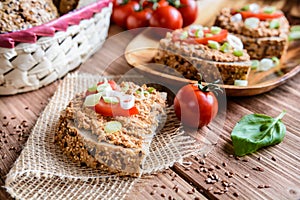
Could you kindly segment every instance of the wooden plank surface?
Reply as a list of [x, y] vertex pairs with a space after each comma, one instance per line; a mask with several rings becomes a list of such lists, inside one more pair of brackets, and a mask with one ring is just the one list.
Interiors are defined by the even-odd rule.
[[[207, 198], [212, 199], [300, 199], [300, 108], [299, 104], [300, 94], [300, 73], [283, 85], [265, 94], [247, 98], [228, 98], [225, 125], [219, 129], [220, 135], [218, 142], [208, 155], [199, 155], [190, 157], [185, 160], [193, 163], [189, 168], [178, 164], [165, 172], [145, 177], [133, 187], [132, 191], [127, 195], [126, 199], [203, 199]], [[56, 82], [36, 91], [12, 96], [0, 97], [0, 104], [0, 199], [12, 199], [8, 193], [3, 188], [5, 177], [22, 149], [34, 124], [55, 91], [60, 81]], [[262, 113], [272, 116], [276, 116], [283, 110], [287, 111], [283, 121], [287, 127], [287, 135], [281, 144], [264, 149], [254, 154], [238, 159], [233, 156], [233, 149], [230, 137], [230, 133], [235, 124], [242, 116], [252, 113]], [[112, 25], [109, 33], [111, 42], [103, 48], [76, 70], [96, 74], [114, 75], [128, 73], [132, 68], [128, 66], [123, 56], [123, 52], [128, 42], [133, 38], [135, 33], [122, 33], [122, 29]], [[196, 22], [210, 25], [216, 12], [224, 6], [238, 6], [243, 4], [247, 1], [221, 0], [216, 0], [213, 7], [210, 0], [200, 0], [199, 5], [199, 17]], [[208, 183], [206, 179], [215, 176], [220, 177], [216, 183]], [[284, 1], [268, 1], [280, 6], [284, 5]], [[263, 171], [257, 171], [252, 168], [262, 167]], [[260, 186], [267, 186], [264, 188], [257, 188]]]

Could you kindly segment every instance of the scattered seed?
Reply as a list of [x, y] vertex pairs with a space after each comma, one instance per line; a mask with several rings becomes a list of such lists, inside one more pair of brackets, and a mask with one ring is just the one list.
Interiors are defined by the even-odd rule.
[[260, 155], [257, 159], [260, 161], [261, 159]]
[[7, 119], [7, 116], [4, 116], [3, 119]]
[[150, 195], [154, 195], [156, 193], [155, 189], [154, 191], [152, 191], [151, 190]]
[[166, 189], [166, 186], [164, 185], [162, 185], [161, 188]]
[[185, 171], [189, 171], [191, 169], [189, 167], [185, 167], [184, 169]]
[[196, 156], [194, 157], [195, 161], [199, 161], [199, 158]]
[[9, 122], [5, 123], [3, 123], [3, 127], [7, 127], [9, 124]]
[[165, 197], [167, 196], [163, 193], [162, 192], [161, 197]]
[[244, 162], [248, 162], [250, 160], [246, 159], [241, 160]]
[[268, 185], [264, 185], [264, 188], [270, 188], [272, 186]]
[[208, 169], [209, 171], [213, 171], [214, 170], [214, 166], [212, 164]]
[[177, 186], [175, 189], [176, 194], [177, 192], [178, 194], [179, 189]]
[[208, 178], [204, 181], [208, 184], [210, 184], [212, 180], [211, 178]]
[[207, 154], [203, 154], [203, 157], [206, 158], [207, 156]]
[[213, 189], [212, 185], [211, 187], [208, 187], [207, 190], [208, 191], [214, 190]]
[[236, 156], [235, 158], [236, 160], [240, 160], [240, 157]]
[[10, 120], [13, 120], [17, 118], [14, 116], [10, 118], [12, 119]]
[[276, 158], [272, 156], [271, 159], [274, 161], [276, 161]]
[[224, 161], [222, 164], [225, 168], [227, 165]]
[[220, 169], [222, 168], [218, 165], [216, 165], [215, 167], [216, 169]]
[[2, 159], [4, 159], [8, 156], [5, 154], [3, 156], [2, 154]]
[[229, 157], [233, 158], [234, 157], [231, 153], [229, 156]]
[[168, 196], [168, 200], [172, 200], [172, 197], [170, 196]]
[[264, 169], [258, 166], [253, 168], [252, 169], [256, 171], [260, 171], [263, 172], [264, 170]]
[[187, 194], [193, 194], [195, 192], [189, 191], [188, 190]]
[[244, 177], [245, 178], [249, 178], [250, 175], [249, 174], [245, 174]]
[[205, 160], [200, 160], [200, 162], [199, 163], [203, 165], [205, 164]]
[[195, 188], [192, 188], [192, 192], [195, 192]]
[[199, 197], [195, 197], [194, 200], [200, 200], [200, 198]]
[[258, 185], [257, 188], [264, 188], [264, 185]]
[[189, 161], [187, 162], [182, 162], [182, 165], [191, 166], [192, 164], [193, 163]]
[[236, 197], [238, 197], [240, 195], [236, 192], [235, 192], [232, 194]]
[[154, 184], [153, 187], [158, 187], [158, 185], [156, 184]]
[[205, 167], [203, 170], [204, 173], [207, 173], [208, 171], [207, 167], [206, 169]]
[[24, 108], [27, 110], [30, 108], [28, 106]]
[[194, 170], [198, 173], [200, 173], [200, 170], [197, 168]]

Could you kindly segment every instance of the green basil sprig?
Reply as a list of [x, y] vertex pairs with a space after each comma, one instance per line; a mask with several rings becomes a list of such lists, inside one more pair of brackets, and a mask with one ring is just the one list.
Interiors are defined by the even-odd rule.
[[286, 131], [286, 127], [281, 120], [284, 115], [285, 115], [286, 111], [283, 111], [279, 116], [275, 118], [262, 114], [252, 114], [244, 116], [235, 126], [231, 134], [231, 138], [232, 140], [235, 153], [238, 156], [242, 156], [247, 154], [252, 153], [263, 147], [264, 147], [280, 143], [283, 139], [285, 135]]

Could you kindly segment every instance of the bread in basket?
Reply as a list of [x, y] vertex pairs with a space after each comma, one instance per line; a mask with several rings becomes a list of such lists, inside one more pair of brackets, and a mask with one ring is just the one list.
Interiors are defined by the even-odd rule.
[[62, 77], [67, 73], [77, 67], [88, 58], [97, 50], [101, 47], [104, 42], [107, 35], [110, 21], [110, 17], [112, 10], [112, 5], [111, 0], [98, 0], [77, 10], [68, 13], [54, 20], [44, 24], [27, 29], [13, 32], [0, 34], [0, 95], [7, 95], [25, 92], [35, 90], [52, 82]]

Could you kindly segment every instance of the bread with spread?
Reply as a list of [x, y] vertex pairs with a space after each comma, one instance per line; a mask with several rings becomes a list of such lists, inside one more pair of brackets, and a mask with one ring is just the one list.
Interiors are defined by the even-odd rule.
[[236, 80], [240, 80], [247, 81], [251, 66], [250, 58], [247, 52], [243, 47], [243, 44], [240, 39], [231, 34], [226, 30], [216, 26], [208, 28], [209, 27], [203, 27], [199, 25], [194, 25], [185, 29], [180, 29], [176, 30], [171, 33], [167, 33], [166, 37], [160, 40], [158, 52], [152, 61], [170, 67], [178, 71], [186, 78], [194, 80], [199, 80], [200, 76], [204, 82], [213, 82], [221, 78], [223, 82], [225, 84], [233, 85]]
[[100, 82], [98, 84], [89, 88], [86, 92], [76, 95], [66, 108], [61, 114], [58, 130], [55, 136], [55, 141], [71, 159], [79, 164], [121, 175], [140, 176], [145, 158], [148, 154], [151, 142], [162, 119], [165, 115], [166, 99], [166, 93], [159, 92], [153, 88], [145, 85], [139, 86], [131, 82], [123, 82], [119, 85], [118, 86], [113, 80]]
[[234, 9], [226, 8], [222, 9], [220, 13], [216, 18], [215, 25], [223, 28], [234, 34], [241, 39], [244, 44], [245, 48], [252, 59], [261, 59], [271, 57], [275, 57], [279, 58], [286, 52], [288, 44], [289, 23], [282, 11], [278, 10], [274, 7], [270, 6], [261, 7], [257, 4], [250, 4], [238, 9]]

